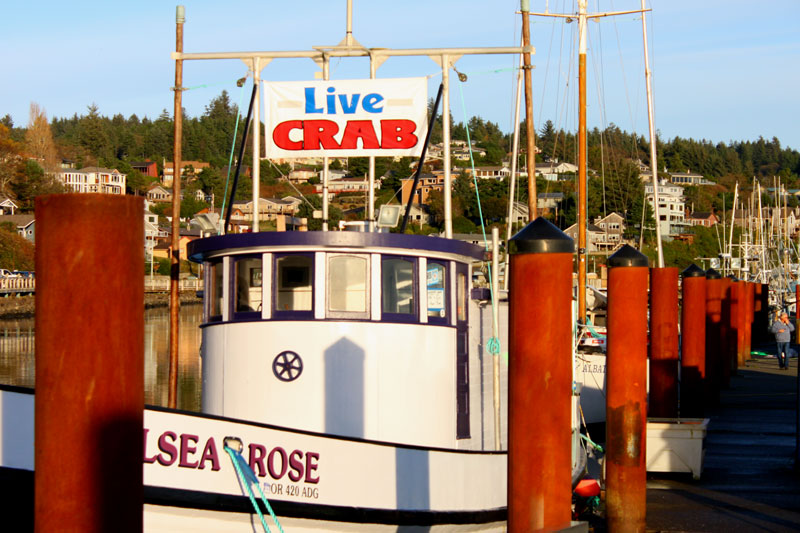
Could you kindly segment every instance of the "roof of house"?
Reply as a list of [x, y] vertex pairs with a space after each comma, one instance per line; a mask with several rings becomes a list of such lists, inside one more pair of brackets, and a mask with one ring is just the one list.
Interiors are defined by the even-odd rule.
[[0, 223], [5, 222], [9, 222], [13, 223], [16, 227], [24, 227], [28, 225], [35, 220], [35, 216], [27, 214], [21, 214], [17, 215], [0, 215]]

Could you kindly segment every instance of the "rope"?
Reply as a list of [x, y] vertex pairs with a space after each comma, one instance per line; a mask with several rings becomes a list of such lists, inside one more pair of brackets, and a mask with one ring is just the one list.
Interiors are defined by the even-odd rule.
[[[483, 218], [479, 191], [475, 167], [469, 128], [469, 121], [467, 117], [465, 103], [462, 86], [459, 84], [459, 92], [461, 97], [462, 109], [464, 116], [464, 121], [467, 138], [467, 146], [469, 147], [470, 165], [475, 189], [481, 227], [484, 242], [486, 251], [490, 250], [486, 233], [485, 222]], [[487, 341], [487, 350], [494, 356], [500, 355], [500, 342], [497, 337], [493, 336]], [[497, 304], [493, 283], [490, 283], [490, 291], [492, 306], [493, 310]], [[490, 279], [493, 279], [491, 265], [489, 263], [488, 270]], [[493, 331], [495, 330], [497, 325], [493, 323]], [[494, 313], [492, 313], [493, 318], [494, 323]]]
[[[272, 508], [262, 490], [259, 482], [255, 474], [248, 464], [241, 455], [240, 451], [232, 449], [225, 441], [224, 448], [230, 457], [236, 471], [238, 478], [242, 485], [246, 487], [249, 498], [258, 515], [264, 529], [267, 533], [271, 533], [251, 487], [255, 485], [265, 506], [276, 525], [280, 533], [284, 533], [281, 525]], [[231, 440], [238, 441], [241, 447], [241, 440], [228, 437], [224, 441]]]
[[[239, 103], [237, 107], [237, 114], [231, 148], [223, 197], [223, 201], [221, 209], [218, 231], [218, 235], [222, 234], [224, 221], [222, 216], [225, 211], [228, 189], [230, 180], [230, 176], [236, 141], [241, 115], [241, 107], [244, 91], [244, 84], [242, 84], [240, 95]], [[233, 198], [231, 198], [230, 202], [233, 202]]]

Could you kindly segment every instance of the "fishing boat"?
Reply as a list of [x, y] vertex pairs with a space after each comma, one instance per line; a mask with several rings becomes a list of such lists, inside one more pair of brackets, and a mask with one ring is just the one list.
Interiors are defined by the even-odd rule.
[[[213, 235], [190, 243], [189, 258], [203, 266], [205, 285], [202, 333], [202, 410], [198, 413], [151, 407], [144, 410], [144, 457], [145, 531], [252, 531], [267, 523], [266, 514], [288, 531], [399, 531], [410, 525], [430, 531], [504, 531], [507, 511], [507, 368], [494, 346], [507, 344], [508, 333], [492, 315], [507, 315], [507, 302], [472, 287], [472, 265], [485, 258], [486, 249], [453, 239], [449, 213], [444, 238], [388, 233], [400, 214], [390, 208], [374, 217], [370, 200], [368, 222], [355, 231], [261, 232]], [[327, 91], [330, 104], [377, 114], [380, 101], [405, 106], [410, 97], [382, 96], [394, 82], [370, 80], [335, 82], [328, 80], [327, 62], [333, 57], [367, 56], [378, 63], [393, 50], [364, 48], [351, 38], [348, 1], [348, 36], [340, 46], [300, 53], [256, 53], [242, 55], [252, 67], [257, 124], [261, 65], [272, 57], [310, 57], [321, 61], [325, 80], [296, 84], [307, 104], [299, 109], [316, 113]], [[0, 478], [32, 486], [34, 391], [4, 387], [0, 389]], [[410, 121], [391, 117], [368, 130], [363, 122], [342, 127], [364, 145], [381, 133], [380, 149], [396, 149], [409, 135]], [[581, 445], [578, 408], [580, 386], [573, 389], [572, 459], [573, 485], [583, 475], [585, 459]], [[446, 110], [447, 79], [455, 57], [482, 49], [398, 50], [395, 55], [436, 55], [441, 57]], [[281, 150], [295, 150], [302, 125], [289, 121], [268, 127]], [[253, 128], [254, 205], [258, 205], [260, 147], [259, 128]], [[215, 54], [183, 54], [181, 45], [175, 60], [210, 59]], [[486, 53], [523, 53], [523, 47], [489, 49]], [[325, 184], [322, 217], [327, 231], [327, 180]], [[414, 139], [423, 137], [425, 123], [414, 125]], [[298, 109], [290, 97], [279, 109]], [[316, 130], [318, 144], [335, 141], [322, 135]], [[427, 97], [419, 95], [424, 118]], [[449, 146], [449, 128], [445, 126], [445, 146]], [[259, 228], [256, 208], [252, 227]]]

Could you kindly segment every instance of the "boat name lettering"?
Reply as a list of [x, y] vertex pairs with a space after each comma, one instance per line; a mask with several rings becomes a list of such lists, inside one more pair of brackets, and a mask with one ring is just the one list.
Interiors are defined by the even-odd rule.
[[599, 364], [585, 363], [583, 370], [584, 372], [599, 373], [606, 373], [606, 365]]
[[249, 457], [249, 464], [251, 468], [258, 477], [266, 477], [267, 473], [273, 480], [280, 480], [288, 473], [288, 478], [295, 483], [302, 480], [306, 483], [315, 484], [319, 482], [319, 477], [315, 475], [318, 467], [319, 454], [314, 452], [303, 452], [297, 449], [288, 454], [282, 447], [275, 447], [268, 451], [264, 445], [253, 443], [248, 445]]
[[171, 466], [178, 460], [178, 466], [183, 468], [204, 469], [210, 465], [211, 470], [216, 471], [220, 470], [219, 455], [214, 437], [209, 437], [202, 446], [198, 446], [200, 439], [199, 435], [185, 434], [177, 434], [171, 431], [165, 431], [157, 438], [157, 446], [159, 453], [148, 456], [148, 441], [149, 429], [144, 428], [144, 462], [150, 464], [157, 463], [163, 466]]
[[[177, 463], [177, 467], [203, 470], [209, 467], [213, 472], [221, 469], [219, 451], [215, 437], [209, 437], [203, 441], [199, 435], [184, 433], [179, 434], [173, 431], [164, 431], [156, 438], [150, 435], [150, 429], [144, 428], [144, 462], [148, 464], [157, 464], [168, 467]], [[279, 446], [270, 448], [258, 443], [250, 443], [247, 447], [247, 457], [249, 465], [257, 476], [263, 478], [268, 476], [273, 480], [277, 481], [285, 478], [294, 483], [318, 484], [320, 480], [318, 473], [320, 453], [298, 450], [289, 451]], [[271, 490], [282, 490], [280, 484], [273, 484]], [[303, 496], [317, 498], [311, 493], [303, 490]], [[152, 446], [148, 449], [148, 442], [155, 443], [156, 451], [152, 451]]]

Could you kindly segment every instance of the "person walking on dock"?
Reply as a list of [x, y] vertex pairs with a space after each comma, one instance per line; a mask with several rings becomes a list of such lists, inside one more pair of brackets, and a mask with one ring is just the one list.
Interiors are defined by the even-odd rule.
[[787, 313], [782, 312], [777, 320], [774, 321], [770, 330], [775, 336], [777, 344], [777, 356], [780, 369], [784, 370], [788, 369], [789, 361], [788, 349], [791, 338], [791, 333], [795, 330], [794, 326], [789, 320]]

